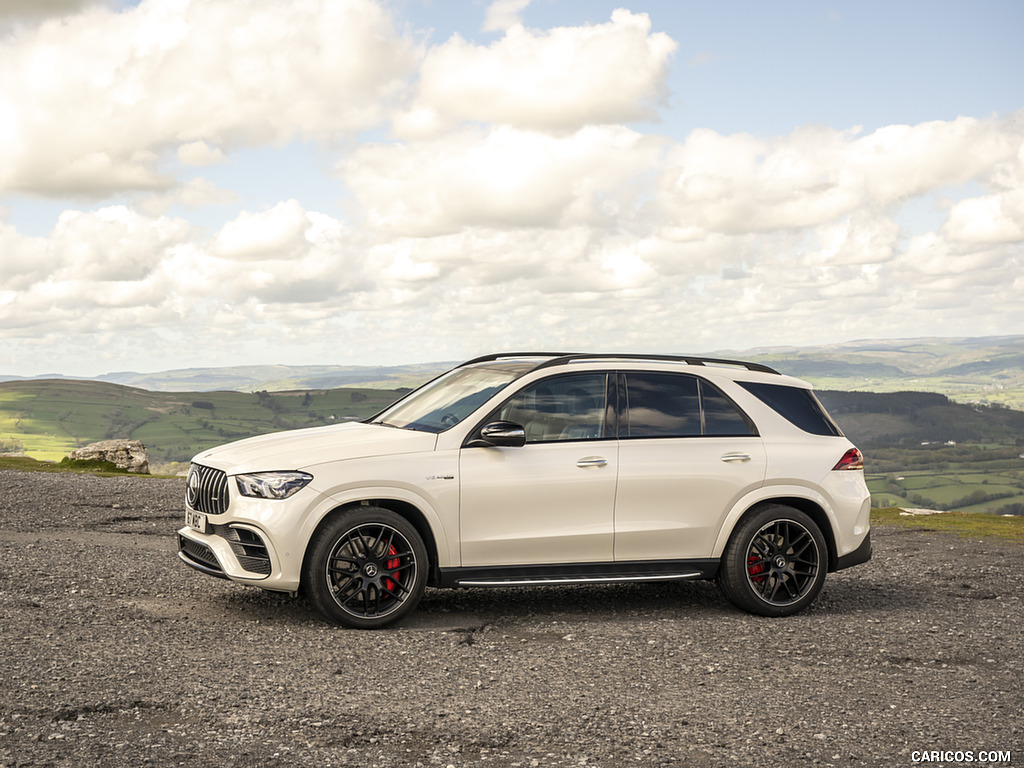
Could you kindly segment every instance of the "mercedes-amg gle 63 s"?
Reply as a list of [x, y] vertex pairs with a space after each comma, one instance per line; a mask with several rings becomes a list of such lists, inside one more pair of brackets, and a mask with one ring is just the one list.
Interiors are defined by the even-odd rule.
[[204, 573], [269, 590], [303, 593], [330, 620], [350, 627], [377, 628], [397, 621], [414, 609], [426, 587], [479, 587], [714, 579], [731, 603], [756, 615], [785, 616], [805, 609], [820, 593], [827, 573], [868, 561], [871, 555], [869, 505], [861, 455], [825, 411], [807, 384], [758, 364], [685, 356], [512, 353], [486, 356], [455, 367], [365, 421], [255, 436], [196, 455], [188, 475], [185, 526], [178, 531], [180, 560]]

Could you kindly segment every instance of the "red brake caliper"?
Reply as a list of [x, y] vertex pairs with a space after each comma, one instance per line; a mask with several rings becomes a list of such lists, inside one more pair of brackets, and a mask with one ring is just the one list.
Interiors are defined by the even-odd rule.
[[764, 565], [760, 558], [756, 556], [750, 556], [748, 559], [748, 573], [754, 582], [761, 582], [764, 578], [763, 574], [765, 569]]
[[[386, 568], [389, 570], [393, 570], [399, 567], [400, 563], [400, 559], [394, 558], [396, 559], [391, 559], [386, 562]], [[385, 588], [389, 591], [393, 591], [396, 585], [395, 581], [389, 578], [385, 578]], [[387, 554], [390, 556], [397, 555], [397, 550], [393, 544], [390, 546]], [[396, 573], [395, 580], [399, 580], [399, 576]]]

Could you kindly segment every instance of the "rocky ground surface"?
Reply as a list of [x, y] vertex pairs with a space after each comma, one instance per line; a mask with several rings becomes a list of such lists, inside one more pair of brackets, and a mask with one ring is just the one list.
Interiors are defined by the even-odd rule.
[[800, 616], [772, 620], [741, 614], [725, 603], [711, 583], [428, 592], [419, 610], [397, 628], [373, 632], [343, 630], [324, 623], [302, 598], [274, 595], [203, 576], [177, 562], [173, 533], [182, 521], [183, 481], [0, 472], [0, 766], [536, 766], [912, 766], [919, 751], [970, 751], [977, 760], [981, 750], [1012, 751], [1012, 764], [1024, 763], [1022, 547], [884, 528], [874, 531], [876, 556], [869, 564], [830, 576], [817, 603]]

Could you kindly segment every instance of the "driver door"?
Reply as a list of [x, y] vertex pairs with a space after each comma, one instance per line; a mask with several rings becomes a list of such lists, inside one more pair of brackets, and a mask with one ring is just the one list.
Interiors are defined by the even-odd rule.
[[461, 557], [463, 567], [594, 562], [610, 562], [613, 558], [614, 509], [618, 448], [614, 435], [613, 410], [608, 408], [608, 374], [600, 372], [549, 377], [526, 387], [485, 421], [507, 420], [524, 426], [527, 443], [520, 447], [463, 447], [460, 453], [460, 511]]

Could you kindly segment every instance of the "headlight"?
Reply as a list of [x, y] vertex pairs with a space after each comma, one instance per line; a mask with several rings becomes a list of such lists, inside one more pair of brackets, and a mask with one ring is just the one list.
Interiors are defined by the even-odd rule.
[[244, 496], [271, 499], [286, 499], [304, 487], [314, 478], [305, 472], [286, 471], [237, 475], [235, 479], [239, 492]]

